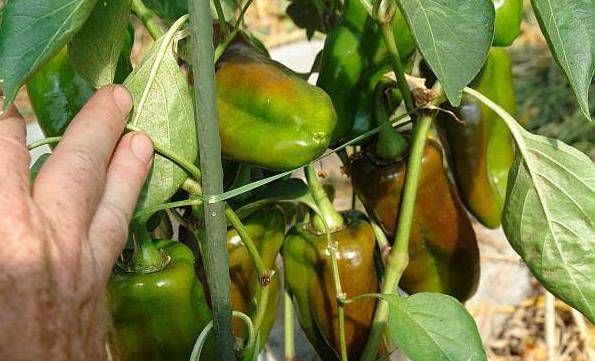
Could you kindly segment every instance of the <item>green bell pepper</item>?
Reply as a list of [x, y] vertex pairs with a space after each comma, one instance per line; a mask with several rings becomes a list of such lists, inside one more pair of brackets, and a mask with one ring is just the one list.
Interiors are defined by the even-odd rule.
[[[372, 92], [376, 84], [370, 84], [369, 78], [365, 77], [367, 71], [386, 62], [388, 56], [384, 40], [380, 30], [371, 18], [359, 0], [346, 0], [344, 15], [340, 22], [329, 34], [326, 38], [317, 85], [327, 92], [332, 100], [338, 115], [338, 122], [333, 135], [331, 143], [339, 142], [348, 136], [361, 135], [360, 130], [352, 132], [354, 125], [358, 129], [371, 129], [370, 124], [374, 124], [373, 118], [355, 120], [354, 104], [358, 104], [358, 108], [371, 109], [373, 102]], [[415, 50], [415, 42], [401, 13], [397, 10], [393, 24], [394, 31], [401, 59], [406, 63]], [[363, 99], [358, 99], [363, 89], [368, 89], [370, 95]]]
[[[109, 339], [110, 350], [115, 359], [121, 360], [168, 361], [188, 361], [196, 339], [201, 331], [211, 321], [211, 315], [201, 283], [197, 277], [194, 268], [195, 259], [192, 251], [178, 241], [170, 240], [160, 240], [154, 244], [169, 260], [162, 268], [145, 273], [132, 269], [117, 268], [109, 281], [106, 298], [111, 321], [111, 330]], [[129, 249], [124, 255], [125, 259], [133, 258]]]
[[[38, 70], [28, 81], [26, 85], [29, 97], [40, 128], [46, 137], [54, 137], [63, 135], [70, 122], [94, 93], [94, 89], [90, 83], [75, 71], [71, 64], [66, 46], [47, 63]], [[124, 44], [117, 64], [115, 83], [122, 83], [132, 70], [130, 56], [134, 39], [134, 29], [130, 26], [126, 32]]]
[[496, 11], [495, 26], [495, 32], [492, 46], [505, 47], [512, 44], [519, 34], [521, 21], [523, 16], [523, 0], [492, 0]]

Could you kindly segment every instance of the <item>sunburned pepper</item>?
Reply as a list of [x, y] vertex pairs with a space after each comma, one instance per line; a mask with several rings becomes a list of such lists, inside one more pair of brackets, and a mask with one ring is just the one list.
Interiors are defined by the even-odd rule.
[[[494, 228], [499, 227], [506, 194], [508, 172], [514, 160], [514, 147], [511, 135], [503, 120], [493, 111], [471, 96], [464, 96], [460, 108], [452, 109], [457, 115], [459, 121], [446, 113], [440, 113], [437, 122], [446, 145], [453, 174], [464, 203], [471, 212], [487, 227]], [[515, 91], [512, 76], [511, 61], [505, 50], [500, 48], [492, 48], [482, 72], [476, 82], [476, 89], [501, 106], [514, 116], [516, 109]]]
[[[154, 360], [183, 361], [189, 360], [196, 339], [200, 332], [212, 319], [201, 284], [194, 270], [194, 254], [180, 242], [172, 240], [160, 240], [154, 244], [170, 260], [165, 262], [162, 268], [144, 272], [133, 268], [117, 268], [109, 281], [107, 293], [107, 304], [111, 319], [110, 350], [115, 360], [141, 360], [150, 361]], [[124, 259], [132, 258], [131, 253], [127, 252]]]
[[[380, 31], [359, 0], [347, 0], [345, 4], [345, 10], [342, 20], [328, 35], [325, 43], [320, 72], [317, 84], [330, 95], [338, 115], [338, 122], [332, 137], [332, 143], [338, 142], [348, 136], [354, 124], [354, 108], [355, 104], [362, 101], [357, 99], [361, 89], [369, 88], [373, 89], [375, 85], [368, 86], [368, 79], [363, 76], [368, 70], [385, 62], [387, 58], [387, 50]], [[402, 60], [406, 61], [412, 54], [415, 48], [415, 42], [401, 13], [397, 11], [393, 24], [399, 52]]]
[[[479, 254], [477, 242], [470, 221], [451, 184], [444, 168], [442, 152], [438, 144], [430, 140], [424, 151], [411, 232], [409, 248], [409, 264], [401, 278], [400, 287], [410, 294], [424, 291], [445, 293], [464, 301], [474, 293], [479, 279]], [[382, 228], [390, 237], [394, 236], [407, 165], [407, 157], [393, 161], [380, 161], [372, 152], [367, 151], [353, 158], [350, 173], [354, 189], [371, 216], [378, 221]]]
[[520, 26], [523, 14], [523, 0], [492, 0], [493, 3], [496, 10], [495, 27], [495, 32], [493, 42], [493, 46], [503, 47], [511, 45], [512, 43], [518, 36], [520, 31]]
[[218, 65], [216, 76], [220, 132], [223, 155], [230, 159], [274, 170], [287, 170], [299, 167], [319, 157], [328, 148], [331, 136], [337, 121], [337, 117], [330, 98], [322, 89], [311, 85], [288, 69], [257, 51], [241, 44], [229, 48]]
[[[70, 122], [92, 95], [94, 90], [91, 84], [75, 71], [69, 60], [67, 48], [65, 47], [60, 51], [46, 64], [39, 69], [27, 82], [27, 91], [40, 127], [46, 137], [53, 137], [62, 135]], [[133, 40], [133, 35], [130, 28], [127, 32], [124, 44], [116, 70], [116, 82], [122, 82], [131, 71], [130, 56]]]
[[[300, 224], [293, 227], [287, 235], [282, 251], [285, 271], [286, 286], [295, 299], [300, 324], [310, 342], [322, 360], [339, 360], [339, 334], [337, 300], [326, 234], [321, 234], [310, 224]], [[343, 290], [348, 298], [363, 294], [378, 292], [378, 284], [374, 260], [375, 238], [371, 226], [359, 212], [344, 213], [345, 223], [343, 228], [331, 234], [332, 239], [337, 243], [338, 268]], [[357, 361], [366, 342], [373, 317], [376, 302], [372, 299], [365, 299], [353, 304], [345, 305], [345, 325], [348, 359]]]

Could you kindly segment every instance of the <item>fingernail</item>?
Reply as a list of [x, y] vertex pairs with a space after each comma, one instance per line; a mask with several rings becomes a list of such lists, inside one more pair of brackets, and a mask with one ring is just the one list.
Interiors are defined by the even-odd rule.
[[130, 94], [127, 89], [119, 85], [115, 85], [112, 89], [112, 96], [117, 106], [122, 113], [123, 114], [128, 114], [132, 107], [132, 99]]
[[151, 141], [148, 136], [142, 133], [133, 133], [130, 143], [131, 151], [141, 162], [145, 164], [149, 163], [152, 158], [153, 154], [153, 145]]

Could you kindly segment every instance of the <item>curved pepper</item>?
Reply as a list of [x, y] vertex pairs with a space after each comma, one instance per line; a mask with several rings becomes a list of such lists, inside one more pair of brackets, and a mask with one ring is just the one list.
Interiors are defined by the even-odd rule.
[[323, 90], [308, 83], [290, 70], [266, 57], [259, 52], [243, 47], [231, 47], [219, 63], [216, 75], [220, 133], [223, 155], [230, 159], [274, 170], [288, 170], [302, 166], [322, 155], [328, 147], [337, 119], [331, 100]]
[[[66, 46], [47, 63], [38, 70], [29, 80], [26, 85], [29, 97], [40, 127], [46, 137], [62, 136], [71, 121], [94, 93], [94, 89], [90, 83], [75, 71], [69, 60]], [[134, 38], [133, 30], [129, 26], [116, 70], [116, 82], [122, 82], [132, 70], [130, 55]]]
[[[409, 246], [409, 264], [401, 278], [400, 287], [410, 294], [421, 292], [439, 292], [449, 294], [463, 301], [472, 296], [476, 289], [479, 278], [479, 254], [477, 242], [470, 221], [451, 184], [444, 168], [442, 152], [437, 143], [430, 140], [424, 151]], [[354, 158], [350, 171], [354, 189], [371, 216], [377, 220], [385, 232], [390, 236], [394, 236], [407, 165], [407, 158], [387, 163], [379, 163], [373, 155], [367, 152]]]
[[[506, 195], [508, 172], [514, 161], [514, 144], [509, 131], [503, 120], [493, 111], [474, 98], [464, 95], [460, 108], [452, 109], [463, 123], [444, 112], [438, 115], [438, 125], [449, 155], [449, 159], [455, 180], [465, 205], [488, 228], [497, 228], [500, 224], [502, 211]], [[517, 110], [510, 57], [503, 48], [491, 48], [488, 58], [474, 88], [501, 106], [513, 116]]]
[[[386, 61], [387, 57], [387, 51], [382, 35], [380, 31], [359, 0], [347, 0], [345, 4], [345, 10], [342, 20], [329, 34], [326, 38], [317, 85], [327, 92], [332, 100], [338, 115], [338, 122], [332, 137], [332, 143], [338, 142], [348, 136], [354, 124], [354, 104], [358, 103], [357, 97], [360, 92], [359, 88], [363, 89], [368, 88], [374, 90], [375, 84], [368, 86], [367, 80], [362, 80], [366, 71]], [[412, 54], [415, 49], [415, 42], [401, 13], [397, 10], [393, 25], [401, 60], [406, 61]], [[373, 101], [371, 93], [369, 99], [370, 107]], [[373, 119], [367, 123], [373, 125]]]
[[[295, 298], [299, 321], [302, 329], [318, 354], [324, 360], [339, 360], [339, 341], [338, 310], [336, 304], [336, 295], [326, 235], [316, 233], [310, 224], [301, 224], [293, 227], [286, 237], [282, 252], [285, 270], [286, 287]], [[345, 213], [346, 224], [344, 228], [331, 234], [338, 245], [337, 253], [339, 273], [343, 289], [348, 298], [367, 293], [378, 292], [378, 283], [374, 261], [375, 239], [371, 226], [359, 212]], [[348, 359], [357, 361], [365, 345], [372, 322], [376, 301], [372, 299], [365, 299], [353, 304], [345, 305], [345, 325]]]
[[[262, 308], [258, 314], [258, 303], [262, 300], [261, 295], [263, 290], [258, 281], [258, 276], [252, 260], [238, 233], [232, 228], [227, 233], [227, 248], [229, 256], [229, 266], [230, 270], [232, 306], [233, 310], [242, 312], [250, 316], [255, 324], [255, 330], [259, 333], [260, 351], [264, 347], [276, 317], [276, 308], [280, 298], [281, 282], [279, 270], [275, 266], [276, 255], [278, 255], [285, 236], [285, 215], [279, 207], [264, 207], [243, 220], [246, 230], [251, 237], [258, 251], [267, 270], [276, 270], [271, 282], [266, 288], [268, 293], [266, 307]], [[233, 332], [236, 337], [245, 337], [245, 325], [241, 320], [233, 319]]]
[[109, 281], [107, 292], [107, 306], [111, 317], [110, 350], [116, 360], [175, 361], [187, 361], [190, 357], [196, 338], [211, 319], [211, 314], [206, 301], [202, 286], [194, 270], [194, 256], [190, 250], [180, 242], [172, 240], [161, 240], [156, 243], [157, 248], [165, 252], [171, 259], [164, 269], [151, 273], [138, 273], [125, 271], [118, 268]]
[[37, 72], [33, 75], [27, 83], [27, 91], [40, 127], [46, 137], [53, 137], [62, 135], [70, 122], [92, 95], [94, 91], [93, 86], [75, 71], [69, 61], [66, 46]]
[[512, 44], [519, 34], [520, 30], [520, 26], [523, 14], [523, 0], [492, 0], [496, 11], [495, 26], [495, 33], [492, 45], [499, 47], [505, 47]]

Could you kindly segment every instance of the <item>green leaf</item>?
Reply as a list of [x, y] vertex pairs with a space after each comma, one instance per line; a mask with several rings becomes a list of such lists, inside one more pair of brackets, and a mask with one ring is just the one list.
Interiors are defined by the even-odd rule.
[[[173, 52], [173, 41], [177, 31], [187, 19], [186, 15], [174, 24], [166, 34], [155, 42], [143, 61], [130, 75], [124, 83], [131, 93], [133, 98], [134, 107], [128, 127], [146, 132], [155, 142], [193, 163], [197, 160], [198, 146], [193, 106], [187, 80], [180, 70]], [[137, 208], [139, 210], [161, 204], [168, 200], [180, 187], [186, 179], [187, 175], [184, 170], [171, 161], [159, 155], [155, 155], [154, 164], [141, 195]]]
[[68, 48], [69, 54], [73, 67], [96, 88], [113, 83], [120, 54], [125, 40], [131, 5], [131, 0], [102, 0], [97, 3], [90, 17], [73, 39]]
[[143, 0], [143, 4], [154, 11], [164, 20], [169, 23], [174, 21], [184, 15], [188, 13], [188, 0]]
[[423, 361], [430, 360], [434, 361], [487, 360], [480, 336], [473, 318], [459, 301], [452, 297], [444, 294], [423, 292], [407, 297], [401, 297], [395, 294], [377, 295], [389, 303], [389, 333], [394, 344], [413, 361]]
[[494, 31], [495, 11], [491, 0], [398, 0], [401, 10], [407, 21], [420, 51], [434, 73], [440, 81], [451, 104], [455, 106], [460, 105], [462, 89], [470, 83], [480, 70], [485, 61], [492, 42]]
[[30, 173], [29, 178], [31, 183], [34, 183], [41, 170], [42, 167], [47, 160], [51, 154], [52, 153], [44, 153], [38, 157], [32, 166], [30, 170]]
[[506, 122], [517, 144], [517, 156], [509, 175], [507, 197], [503, 213], [503, 227], [510, 243], [527, 264], [536, 278], [553, 294], [582, 313], [593, 322], [595, 318], [595, 226], [595, 165], [592, 160], [580, 151], [557, 140], [532, 134], [525, 130], [504, 110], [479, 93], [470, 89], [464, 90], [474, 96], [491, 108]]
[[[162, 18], [166, 23], [170, 23], [182, 16], [188, 13], [188, 0], [143, 0], [144, 4]], [[225, 17], [228, 22], [234, 22], [234, 17], [241, 4], [241, 0], [220, 0]], [[212, 13], [215, 19], [217, 15], [212, 1], [211, 3]]]
[[581, 111], [588, 120], [592, 120], [589, 112], [588, 97], [589, 90], [595, 70], [595, 2], [591, 0], [532, 0], [533, 9], [555, 59], [564, 72], [577, 97]]
[[233, 204], [239, 217], [243, 219], [255, 211], [270, 203], [286, 202], [301, 203], [305, 204], [312, 209], [317, 209], [314, 201], [308, 187], [303, 180], [294, 178], [280, 180], [260, 188], [250, 197], [237, 204]]
[[14, 99], [19, 89], [33, 73], [65, 45], [81, 27], [95, 6], [97, 0], [12, 0], [7, 3], [4, 10], [2, 26], [0, 33], [0, 77], [3, 81], [3, 87], [5, 99], [4, 107], [8, 106]]

